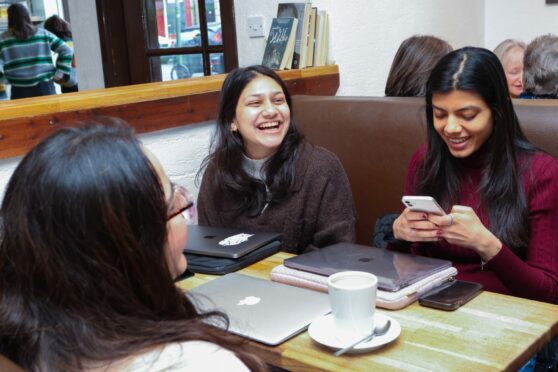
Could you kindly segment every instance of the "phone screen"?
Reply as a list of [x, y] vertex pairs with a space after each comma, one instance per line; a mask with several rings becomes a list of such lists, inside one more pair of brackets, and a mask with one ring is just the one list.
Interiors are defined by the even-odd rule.
[[477, 283], [457, 280], [443, 285], [425, 294], [419, 299], [419, 303], [424, 306], [432, 307], [445, 310], [454, 310], [466, 303], [477, 295], [482, 290], [482, 285]]

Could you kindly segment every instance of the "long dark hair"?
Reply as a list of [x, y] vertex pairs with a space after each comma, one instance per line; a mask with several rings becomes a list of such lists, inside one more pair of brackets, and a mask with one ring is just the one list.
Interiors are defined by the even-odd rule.
[[217, 343], [233, 350], [251, 368], [261, 368], [257, 360], [239, 350], [237, 343], [222, 331], [204, 324], [204, 319], [221, 315], [217, 313], [200, 314], [186, 296], [174, 284], [165, 257], [167, 207], [162, 186], [156, 173], [130, 129], [117, 122], [108, 127], [99, 125], [62, 129], [39, 144], [23, 158], [9, 182], [2, 206], [4, 236], [0, 245], [0, 351], [27, 370], [79, 370], [87, 366], [100, 366], [167, 343], [191, 340], [205, 340]]
[[441, 59], [432, 72], [427, 84], [426, 103], [426, 111], [428, 148], [425, 160], [417, 178], [417, 190], [419, 194], [431, 195], [438, 199], [446, 209], [456, 202], [459, 194], [460, 183], [459, 160], [452, 156], [447, 146], [434, 127], [432, 101], [433, 93], [445, 93], [454, 90], [463, 90], [479, 94], [492, 111], [493, 131], [479, 151], [483, 151], [484, 157], [481, 182], [479, 186], [480, 202], [486, 206], [490, 221], [490, 229], [501, 241], [519, 254], [523, 253], [529, 242], [529, 219], [526, 201], [521, 182], [521, 174], [528, 166], [519, 167], [517, 159], [519, 154], [538, 150], [526, 139], [521, 129], [509, 95], [504, 70], [496, 55], [488, 50], [480, 48], [466, 47], [450, 53]]
[[453, 50], [450, 44], [443, 40], [433, 36], [429, 36], [415, 35], [404, 40], [399, 47], [392, 63], [386, 84], [385, 91], [385, 96], [401, 96], [405, 97], [424, 96], [426, 91], [426, 83], [434, 66], [445, 55]]
[[44, 24], [44, 28], [52, 33], [61, 39], [65, 41], [72, 39], [72, 34], [69, 23], [57, 15], [53, 15], [46, 20], [45, 20]]
[[[217, 174], [213, 180], [208, 180], [211, 184], [210, 188], [214, 190], [219, 189], [228, 191], [240, 205], [239, 214], [247, 212], [251, 216], [257, 215], [262, 209], [266, 202], [277, 203], [284, 199], [289, 193], [294, 183], [295, 163], [297, 156], [297, 150], [302, 138], [296, 127], [292, 111], [291, 97], [285, 84], [279, 76], [272, 70], [264, 66], [257, 65], [244, 68], [238, 68], [229, 73], [224, 82], [221, 92], [219, 111], [217, 122], [217, 129], [214, 136], [212, 153], [204, 159], [198, 177], [208, 165], [214, 166]], [[231, 132], [231, 125], [236, 115], [236, 108], [242, 92], [249, 83], [259, 76], [269, 77], [279, 84], [285, 95], [287, 104], [291, 110], [290, 126], [277, 152], [268, 159], [264, 165], [267, 184], [253, 178], [242, 168], [244, 145], [243, 140], [239, 132]], [[266, 184], [269, 189], [271, 200], [267, 200]]]
[[8, 15], [8, 27], [11, 31], [14, 36], [18, 39], [26, 39], [34, 35], [37, 29], [32, 24], [29, 12], [23, 4], [19, 3], [14, 3], [8, 7], [7, 11]]

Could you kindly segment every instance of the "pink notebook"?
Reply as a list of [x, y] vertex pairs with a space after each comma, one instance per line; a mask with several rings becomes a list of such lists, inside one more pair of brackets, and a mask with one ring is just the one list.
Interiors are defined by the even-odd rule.
[[[418, 299], [423, 294], [445, 282], [453, 279], [458, 271], [453, 267], [451, 267], [435, 273], [396, 292], [391, 292], [380, 290], [377, 291], [376, 305], [382, 308], [393, 310], [404, 308]], [[277, 265], [271, 272], [271, 280], [291, 285], [328, 293], [327, 280], [327, 276], [307, 272], [286, 267], [283, 265]]]

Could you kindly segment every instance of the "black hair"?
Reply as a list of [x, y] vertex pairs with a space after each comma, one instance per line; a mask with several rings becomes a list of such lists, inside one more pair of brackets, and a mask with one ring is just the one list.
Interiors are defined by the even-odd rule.
[[521, 176], [529, 163], [518, 166], [518, 154], [538, 151], [526, 138], [522, 131], [509, 94], [504, 70], [496, 55], [484, 48], [467, 47], [452, 52], [443, 57], [434, 69], [427, 83], [426, 102], [426, 113], [428, 148], [424, 162], [418, 173], [417, 182], [418, 194], [431, 195], [440, 201], [446, 209], [457, 201], [460, 185], [460, 161], [452, 156], [446, 144], [434, 128], [432, 98], [434, 93], [446, 93], [457, 89], [479, 94], [492, 112], [493, 131], [478, 151], [482, 151], [483, 157], [482, 179], [478, 189], [481, 204], [486, 206], [490, 221], [490, 229], [501, 241], [520, 255], [524, 253], [529, 241], [529, 218], [527, 204], [521, 182]]
[[69, 23], [57, 15], [53, 15], [44, 21], [44, 28], [52, 33], [62, 40], [67, 41], [72, 39], [72, 34]]
[[7, 11], [8, 15], [8, 27], [11, 31], [14, 36], [18, 39], [26, 39], [32, 36], [36, 33], [36, 28], [33, 26], [28, 9], [23, 4], [19, 3], [14, 3], [8, 7]]
[[[262, 65], [256, 65], [243, 68], [238, 68], [229, 73], [224, 82], [221, 93], [216, 132], [213, 139], [213, 150], [204, 160], [197, 178], [208, 165], [216, 167], [216, 177], [210, 181], [210, 190], [226, 190], [232, 195], [239, 206], [238, 214], [246, 213], [250, 216], [257, 216], [261, 211], [266, 203], [277, 203], [287, 197], [294, 183], [295, 171], [295, 163], [302, 136], [297, 130], [293, 116], [291, 99], [284, 81], [272, 70]], [[250, 176], [242, 167], [244, 147], [243, 139], [237, 131], [231, 131], [231, 124], [235, 118], [237, 105], [242, 92], [251, 81], [262, 76], [269, 77], [279, 84], [284, 93], [288, 105], [291, 110], [290, 124], [286, 135], [278, 149], [264, 164], [266, 179], [265, 183]], [[269, 192], [270, 199], [266, 190], [266, 184]]]
[[241, 350], [238, 341], [220, 330], [206, 324], [209, 316], [219, 323], [226, 323], [226, 318], [220, 312], [199, 313], [192, 302], [173, 282], [165, 255], [167, 238], [167, 207], [163, 188], [156, 172], [130, 128], [116, 122], [106, 126], [96, 125], [62, 129], [41, 142], [23, 158], [10, 179], [2, 205], [3, 233], [0, 251], [0, 352], [27, 370], [81, 370], [86, 367], [99, 367], [168, 343], [196, 340], [210, 341], [231, 349], [251, 368], [262, 369], [261, 363]]

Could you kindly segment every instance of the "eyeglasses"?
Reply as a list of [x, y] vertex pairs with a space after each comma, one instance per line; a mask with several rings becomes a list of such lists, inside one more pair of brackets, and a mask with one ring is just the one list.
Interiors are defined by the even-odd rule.
[[182, 214], [188, 224], [197, 224], [197, 211], [193, 201], [191, 201], [192, 198], [190, 194], [187, 189], [181, 186], [171, 183], [172, 191], [172, 195], [171, 202], [168, 210], [167, 221], [169, 221], [181, 214]]

